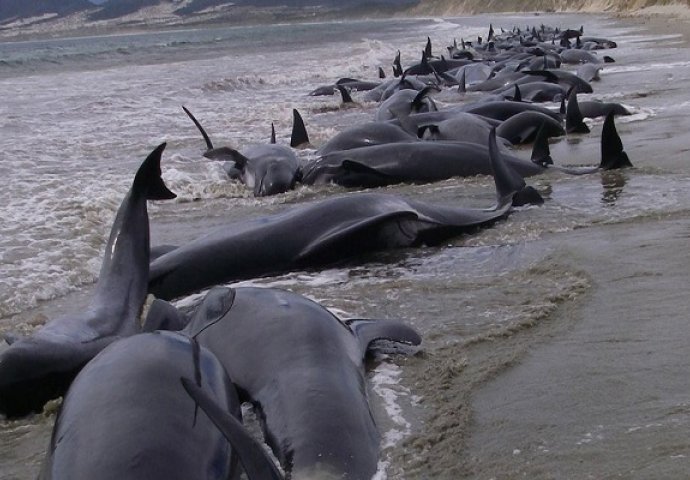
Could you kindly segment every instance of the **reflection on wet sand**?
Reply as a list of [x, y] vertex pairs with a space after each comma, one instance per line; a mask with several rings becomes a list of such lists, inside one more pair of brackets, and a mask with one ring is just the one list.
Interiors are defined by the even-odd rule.
[[601, 173], [601, 182], [603, 189], [601, 202], [606, 206], [611, 206], [615, 205], [618, 199], [623, 192], [623, 190], [626, 184], [626, 173], [619, 171], [605, 171]]

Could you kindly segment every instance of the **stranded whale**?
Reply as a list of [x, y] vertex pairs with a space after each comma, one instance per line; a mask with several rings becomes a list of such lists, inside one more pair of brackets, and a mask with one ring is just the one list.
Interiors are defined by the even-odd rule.
[[125, 197], [116, 215], [106, 247], [98, 282], [90, 304], [85, 310], [53, 319], [29, 337], [16, 340], [0, 357], [0, 412], [9, 417], [22, 416], [41, 409], [47, 401], [63, 394], [74, 377], [84, 365], [106, 346], [116, 339], [140, 333], [142, 329], [139, 319], [146, 296], [149, 271], [149, 223], [146, 202], [150, 200], [172, 199], [176, 196], [167, 189], [161, 178], [160, 161], [165, 144], [161, 144], [147, 157], [136, 174], [131, 188]]
[[235, 280], [279, 273], [329, 264], [349, 259], [359, 254], [386, 249], [439, 243], [445, 239], [489, 225], [506, 216], [514, 203], [518, 204], [544, 202], [532, 187], [526, 187], [523, 179], [504, 163], [496, 148], [494, 139], [491, 160], [497, 192], [497, 206], [486, 210], [433, 204], [381, 193], [361, 193], [332, 198], [295, 207], [271, 216], [233, 223], [208, 234], [157, 258], [151, 265], [149, 291], [160, 298], [170, 299], [191, 293], [206, 287]]
[[377, 470], [380, 438], [367, 399], [364, 371], [364, 359], [372, 343], [379, 339], [419, 346], [421, 339], [415, 331], [399, 322], [387, 320], [355, 320], [345, 324], [319, 304], [300, 295], [279, 289], [250, 287], [232, 289], [217, 287], [209, 292], [196, 312], [195, 317], [185, 331], [216, 355], [246, 400], [251, 401], [259, 411], [266, 440], [290, 478], [345, 478], [369, 480]]

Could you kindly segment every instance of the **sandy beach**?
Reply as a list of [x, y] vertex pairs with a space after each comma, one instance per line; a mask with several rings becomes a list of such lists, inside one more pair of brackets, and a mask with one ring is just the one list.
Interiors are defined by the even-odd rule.
[[[618, 130], [635, 169], [583, 177], [539, 176], [530, 180], [548, 200], [543, 207], [520, 209], [497, 227], [435, 248], [414, 249], [371, 257], [361, 266], [339, 265], [322, 272], [303, 272], [254, 282], [300, 292], [350, 316], [404, 318], [423, 333], [425, 347], [416, 357], [391, 359], [404, 422], [387, 413], [385, 401], [371, 393], [382, 432], [400, 434], [384, 446], [382, 457], [390, 464], [385, 475], [391, 479], [542, 479], [627, 478], [684, 479], [690, 469], [690, 392], [687, 381], [690, 335], [688, 288], [690, 284], [690, 161], [690, 115], [690, 19], [675, 10], [645, 10], [642, 15], [596, 14], [484, 16], [456, 20], [483, 29], [491, 22], [558, 22], [575, 28], [581, 24], [595, 36], [603, 30], [623, 37], [615, 63], [606, 67], [592, 97], [622, 102], [635, 108], [632, 118], [618, 122]], [[201, 140], [178, 106], [191, 102], [218, 137], [241, 145], [265, 140], [268, 120], [275, 120], [285, 141], [293, 107], [303, 110], [315, 142], [324, 141], [344, 126], [370, 118], [374, 105], [343, 111], [330, 99], [307, 97], [308, 90], [340, 75], [375, 75], [376, 62], [386, 65], [403, 40], [409, 62], [431, 30], [434, 40], [450, 41], [456, 33], [449, 19], [434, 18], [390, 28], [389, 36], [375, 37], [378, 25], [359, 25], [354, 40], [308, 45], [312, 58], [289, 59], [293, 48], [269, 42], [235, 50], [212, 46], [221, 33], [213, 32], [207, 57], [180, 49], [170, 62], [130, 49], [113, 60], [94, 54], [82, 73], [64, 67], [53, 77], [49, 66], [3, 82], [13, 92], [6, 110], [7, 149], [27, 173], [20, 186], [42, 181], [35, 195], [56, 189], [64, 198], [66, 219], [86, 217], [84, 224], [57, 223], [60, 231], [88, 232], [66, 254], [65, 270], [34, 277], [59, 293], [30, 305], [11, 305], [0, 322], [3, 331], [24, 324], [33, 327], [52, 315], [83, 304], [97, 272], [104, 237], [130, 171], [144, 147], [155, 141], [170, 140], [166, 178], [182, 200], [151, 208], [153, 244], [182, 243], [214, 227], [244, 217], [261, 215], [344, 191], [305, 188], [265, 201], [254, 200], [200, 157]], [[54, 418], [52, 411], [26, 420], [0, 424], [0, 478], [32, 479], [42, 461]], [[432, 201], [461, 202], [484, 207], [493, 201], [493, 185], [488, 177], [420, 186], [394, 186], [385, 191]], [[562, 165], [596, 165], [600, 155], [601, 120], [592, 122], [592, 134], [563, 138], [550, 145], [553, 158]], [[145, 30], [143, 24], [79, 30], [72, 18], [69, 28], [41, 24], [13, 39], [60, 35], [119, 34]], [[51, 284], [58, 275], [74, 277], [77, 287]], [[26, 211], [46, 209], [53, 199], [42, 197]], [[150, 28], [177, 29], [185, 26], [153, 22]], [[165, 38], [162, 57], [178, 44]], [[84, 175], [96, 186], [81, 192]], [[289, 39], [289, 27], [270, 32]], [[413, 40], [405, 36], [413, 27], [419, 30]], [[35, 112], [22, 109], [33, 100]], [[59, 263], [55, 255], [42, 262]], [[75, 177], [81, 185], [67, 188]]]
[[[522, 285], [535, 293], [531, 301], [553, 305], [536, 319], [485, 337], [440, 347], [439, 354], [412, 361], [423, 363], [422, 373], [411, 380], [427, 390], [430, 377], [438, 394], [426, 406], [431, 412], [423, 434], [415, 436], [407, 443], [426, 460], [409, 453], [400, 457], [410, 467], [404, 478], [538, 479], [685, 478], [690, 468], [690, 391], [687, 385], [690, 330], [687, 314], [690, 304], [686, 294], [690, 279], [688, 248], [690, 218], [686, 212], [653, 215], [634, 225], [627, 222], [598, 226], [547, 236], [529, 246], [547, 252], [545, 263], [538, 266], [543, 277], [569, 270], [575, 287], [568, 290], [565, 303], [556, 291], [545, 297], [542, 283]], [[640, 104], [657, 105], [677, 102], [680, 108], [665, 110], [639, 128], [629, 125], [618, 127], [632, 160], [644, 169], [689, 173], [690, 118], [686, 110], [690, 73], [687, 68], [690, 25], [685, 15], [615, 15], [621, 22], [660, 37], [674, 36], [674, 59], [680, 64], [676, 70], [616, 75], [616, 80], [637, 91], [654, 84], [653, 93], [639, 98]], [[627, 172], [621, 177], [602, 178], [604, 202], [607, 188], [626, 190]], [[592, 143], [579, 152], [584, 156], [597, 155]], [[567, 155], [572, 144], [562, 150], [552, 146], [553, 155]], [[653, 40], [647, 53], [654, 55]]]

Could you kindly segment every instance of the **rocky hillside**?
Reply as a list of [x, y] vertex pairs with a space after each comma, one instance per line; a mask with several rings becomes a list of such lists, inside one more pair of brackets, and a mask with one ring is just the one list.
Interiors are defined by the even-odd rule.
[[553, 12], [564, 12], [568, 11], [593, 12], [635, 13], [645, 9], [652, 10], [662, 7], [681, 7], [686, 8], [690, 7], [690, 0], [540, 0], [421, 0], [409, 13], [417, 15], [455, 15], [494, 12], [524, 12], [528, 11]]
[[52, 16], [62, 16], [80, 12], [88, 12], [87, 18], [91, 21], [104, 21], [117, 19], [145, 11], [154, 7], [160, 7], [173, 12], [178, 16], [194, 15], [200, 12], [234, 6], [248, 8], [278, 8], [299, 9], [305, 7], [323, 7], [330, 10], [343, 10], [361, 7], [371, 8], [373, 6], [403, 7], [415, 4], [418, 0], [109, 0], [94, 2], [87, 0], [0, 0], [0, 23], [35, 17]]
[[87, 0], [0, 0], [0, 22], [30, 17], [37, 17], [49, 15], [65, 15], [95, 7]]

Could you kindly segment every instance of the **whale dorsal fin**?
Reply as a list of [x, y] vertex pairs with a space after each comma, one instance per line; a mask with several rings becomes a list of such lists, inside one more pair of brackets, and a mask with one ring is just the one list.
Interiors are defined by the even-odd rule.
[[422, 108], [424, 99], [429, 95], [432, 90], [434, 90], [434, 87], [428, 86], [419, 91], [411, 103], [412, 111], [418, 111]]
[[463, 68], [461, 76], [459, 83], [458, 90], [459, 93], [466, 93], [466, 70]]
[[[352, 319], [345, 322], [358, 340], [362, 351], [363, 357], [370, 350], [374, 342], [382, 340], [413, 346], [417, 346], [421, 344], [421, 337], [415, 330], [400, 321], [392, 320]], [[395, 353], [396, 349], [387, 350], [383, 349], [387, 353]]]
[[162, 153], [166, 146], [166, 143], [162, 143], [151, 152], [141, 165], [136, 174], [133, 182], [132, 191], [134, 192], [143, 193], [148, 200], [160, 200], [176, 198], [176, 195], [168, 189], [161, 177], [161, 171], [160, 164]]
[[509, 203], [515, 206], [530, 204], [543, 204], [543, 199], [539, 193], [531, 186], [527, 186], [523, 178], [512, 168], [506, 163], [498, 147], [496, 139], [496, 127], [492, 127], [489, 136], [489, 155], [491, 168], [493, 173], [497, 197], [497, 210], [503, 208]]
[[531, 161], [538, 165], [544, 166], [551, 165], [554, 163], [551, 157], [546, 128], [546, 122], [543, 122], [540, 127], [536, 135], [531, 156]]
[[214, 287], [207, 293], [202, 302], [197, 308], [196, 312], [183, 332], [189, 337], [194, 338], [206, 329], [216, 323], [224, 317], [232, 307], [235, 297], [235, 289], [224, 287]]
[[577, 90], [574, 85], [569, 91], [567, 108], [566, 113], [566, 133], [589, 133], [590, 131], [589, 127], [584, 123], [577, 99]]
[[394, 59], [393, 66], [393, 70], [394, 76], [395, 78], [399, 77], [403, 75], [403, 71], [401, 63], [401, 54], [399, 50], [398, 50], [395, 58]]
[[293, 148], [299, 148], [304, 147], [310, 144], [309, 137], [303, 120], [300, 114], [297, 109], [293, 109], [293, 126], [290, 145]]
[[271, 132], [270, 143], [272, 144], [276, 144], [276, 134], [274, 124], [272, 121], [271, 126]]
[[190, 396], [216, 426], [231, 445], [233, 449], [237, 454], [249, 480], [280, 480], [284, 478], [262, 447], [244, 428], [240, 422], [220, 406], [216, 402], [211, 396], [189, 379], [181, 378], [182, 385]]
[[602, 130], [601, 145], [601, 157], [600, 168], [607, 170], [616, 169], [633, 166], [623, 148], [622, 141], [616, 129], [614, 119], [614, 113], [612, 110], [606, 117]]
[[521, 90], [520, 89], [517, 83], [514, 86], [514, 93], [513, 98], [512, 100], [516, 102], [522, 102]]

